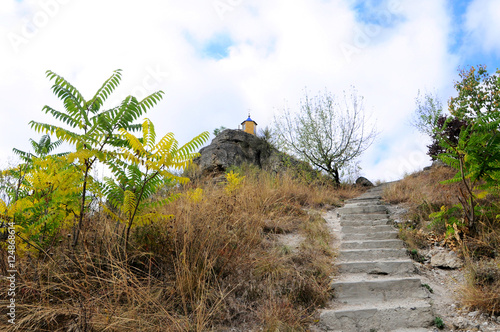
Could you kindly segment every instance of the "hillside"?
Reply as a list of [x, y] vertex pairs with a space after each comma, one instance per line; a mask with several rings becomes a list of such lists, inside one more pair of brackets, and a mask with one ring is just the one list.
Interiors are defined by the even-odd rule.
[[[359, 189], [349, 186], [337, 188], [321, 182], [310, 183], [292, 174], [284, 173], [273, 175], [251, 167], [245, 170], [238, 169], [227, 174], [225, 183], [201, 182], [196, 186], [188, 184], [177, 189], [178, 200], [155, 208], [156, 213], [173, 217], [143, 223], [134, 228], [129, 241], [130, 248], [125, 254], [122, 250], [122, 228], [103, 211], [93, 213], [81, 234], [81, 246], [71, 247], [70, 228], [63, 227], [55, 234], [51, 243], [43, 248], [29, 247], [17, 257], [15, 326], [1, 319], [1, 330], [46, 331], [140, 331], [187, 331], [222, 330], [232, 327], [242, 330], [262, 329], [269, 330], [303, 330], [315, 320], [317, 307], [324, 305], [329, 297], [329, 279], [333, 272], [331, 261], [335, 254], [329, 246], [332, 237], [317, 209], [340, 206], [343, 200], [359, 195]], [[3, 277], [1, 291], [2, 316], [7, 315], [6, 302], [9, 281]], [[296, 245], [280, 241], [284, 235], [301, 240]], [[2, 249], [2, 275], [6, 276], [6, 251]]]
[[[139, 224], [132, 230], [128, 252], [123, 252], [123, 230], [103, 209], [90, 216], [88, 226], [82, 230], [81, 247], [71, 247], [70, 227], [62, 227], [44, 248], [27, 246], [17, 258], [15, 327], [3, 320], [1, 330], [50, 331], [112, 331], [139, 330], [143, 331], [230, 330], [242, 331], [263, 329], [269, 331], [306, 330], [319, 321], [319, 309], [331, 306], [330, 278], [342, 278], [344, 271], [335, 269], [339, 231], [323, 218], [322, 212], [330, 210], [330, 215], [337, 215], [336, 208], [363, 192], [360, 188], [349, 186], [335, 187], [319, 178], [312, 182], [303, 173], [285, 172], [275, 174], [264, 171], [255, 166], [244, 166], [226, 171], [224, 181], [199, 180], [174, 189], [178, 199], [168, 204], [156, 207], [153, 212], [171, 217]], [[487, 323], [492, 329], [498, 312], [500, 272], [496, 248], [499, 240], [498, 224], [485, 224], [476, 237], [466, 233], [450, 234], [448, 219], [438, 219], [440, 211], [449, 211], [457, 202], [454, 193], [458, 186], [439, 184], [455, 174], [449, 167], [437, 167], [411, 175], [400, 181], [386, 186], [383, 195], [392, 219], [400, 229], [399, 237], [404, 240], [424, 283], [433, 290], [434, 316], [443, 320], [446, 330], [472, 327]], [[465, 267], [457, 269], [431, 267], [432, 249], [455, 251]], [[7, 314], [7, 292], [11, 281], [4, 278], [2, 282], [2, 316]], [[7, 276], [7, 251], [2, 249], [2, 275]], [[172, 192], [160, 192], [152, 200], [170, 196]], [[494, 207], [498, 202], [489, 198], [484, 198]], [[449, 297], [452, 292], [459, 297]]]
[[433, 297], [437, 313], [444, 321], [447, 330], [474, 330], [478, 328], [482, 331], [497, 331], [500, 320], [500, 264], [498, 250], [500, 242], [500, 226], [498, 222], [498, 213], [499, 203], [498, 197], [491, 195], [483, 197], [477, 204], [482, 208], [478, 211], [481, 218], [480, 226], [476, 233], [472, 233], [466, 226], [459, 208], [458, 192], [463, 189], [460, 183], [450, 184], [442, 184], [455, 176], [456, 171], [447, 166], [437, 166], [408, 176], [386, 189], [384, 193], [385, 201], [394, 205], [393, 216], [400, 228], [400, 238], [404, 240], [411, 255], [420, 270], [424, 280], [435, 288]]

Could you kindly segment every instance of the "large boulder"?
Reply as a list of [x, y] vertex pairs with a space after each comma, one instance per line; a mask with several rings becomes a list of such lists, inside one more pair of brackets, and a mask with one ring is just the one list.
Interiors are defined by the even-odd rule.
[[372, 187], [374, 186], [373, 183], [366, 178], [364, 177], [359, 177], [356, 181], [355, 183], [358, 185], [365, 187]]
[[431, 256], [431, 266], [436, 267], [450, 269], [455, 269], [459, 268], [463, 266], [463, 261], [459, 258], [455, 252], [442, 249], [435, 249], [428, 254]]
[[[258, 137], [240, 130], [226, 129], [213, 139], [210, 145], [205, 147], [200, 150], [200, 156], [193, 161], [198, 165], [204, 175], [223, 172], [230, 166], [240, 166], [244, 164], [252, 164], [264, 169], [272, 171], [277, 171], [284, 166], [285, 155], [281, 153], [264, 140]], [[290, 158], [292, 164], [299, 162]]]

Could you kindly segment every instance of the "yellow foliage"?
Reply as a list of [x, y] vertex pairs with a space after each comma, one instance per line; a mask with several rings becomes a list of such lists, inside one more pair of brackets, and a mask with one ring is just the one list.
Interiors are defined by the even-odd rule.
[[[44, 243], [48, 241], [59, 232], [61, 228], [70, 227], [74, 219], [75, 213], [78, 209], [78, 193], [81, 187], [81, 180], [78, 172], [70, 165], [64, 157], [46, 157], [34, 159], [26, 168], [26, 164], [4, 171], [6, 175], [19, 179], [17, 185], [18, 194], [12, 195], [10, 202], [0, 201], [0, 214], [3, 219], [14, 220], [16, 225], [16, 233], [23, 238], [43, 247]], [[17, 253], [21, 255], [27, 250], [32, 251], [32, 247], [27, 245], [22, 241], [18, 241], [17, 248]]]
[[152, 222], [156, 222], [160, 220], [169, 220], [174, 218], [174, 215], [170, 214], [164, 214], [157, 212], [159, 211], [156, 211], [148, 213], [141, 214], [141, 215], [136, 217], [135, 222], [137, 225], [142, 226]]
[[192, 202], [197, 203], [203, 200], [204, 196], [203, 189], [201, 188], [197, 188], [193, 190], [192, 189], [190, 190], [185, 194]]
[[232, 172], [231, 170], [230, 172], [226, 174], [227, 186], [226, 184], [225, 190], [227, 194], [232, 194], [232, 193], [240, 188], [245, 177], [246, 176], [241, 176], [237, 173]]
[[475, 196], [479, 199], [484, 199], [488, 196], [489, 192], [487, 191], [483, 191], [479, 193]]

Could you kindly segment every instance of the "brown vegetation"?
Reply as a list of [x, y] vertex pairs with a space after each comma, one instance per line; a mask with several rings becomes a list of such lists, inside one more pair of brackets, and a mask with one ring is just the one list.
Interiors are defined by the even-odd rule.
[[[229, 190], [227, 184], [207, 181], [196, 189], [193, 184], [180, 188], [181, 198], [171, 204], [159, 207], [159, 213], [173, 215], [173, 219], [148, 223], [134, 228], [130, 241], [131, 249], [126, 256], [122, 249], [122, 225], [118, 225], [101, 213], [94, 214], [86, 229], [82, 229], [82, 245], [75, 250], [71, 245], [71, 239], [62, 230], [60, 240], [45, 253], [29, 254], [18, 258], [17, 266], [18, 274], [16, 298], [16, 325], [12, 326], [4, 319], [0, 320], [0, 330], [6, 331], [183, 331], [224, 330], [234, 326], [248, 330], [259, 328], [269, 331], [286, 330], [305, 330], [314, 318], [314, 310], [327, 302], [334, 253], [329, 246], [331, 238], [324, 221], [318, 213], [307, 212], [304, 208], [317, 208], [340, 205], [343, 200], [359, 194], [359, 190], [351, 187], [337, 188], [324, 184], [310, 184], [286, 174], [274, 176], [261, 172], [252, 172]], [[304, 239], [297, 250], [277, 240], [279, 235], [299, 232]], [[0, 292], [1, 315], [6, 317], [6, 281], [2, 280]]]
[[448, 167], [435, 167], [428, 171], [424, 171], [409, 175], [402, 180], [387, 188], [384, 193], [384, 199], [391, 203], [401, 203], [409, 209], [405, 217], [405, 222], [401, 225], [400, 236], [412, 251], [417, 253], [419, 249], [426, 248], [438, 243], [457, 251], [464, 259], [466, 264], [464, 270], [467, 276], [467, 281], [461, 289], [461, 300], [464, 305], [472, 309], [490, 313], [500, 313], [500, 265], [498, 248], [500, 244], [500, 225], [498, 221], [499, 203], [497, 199], [487, 196], [478, 200], [478, 213], [480, 217], [477, 232], [473, 234], [468, 231], [459, 207], [458, 194], [461, 184], [442, 184], [441, 182], [452, 178], [456, 171]]

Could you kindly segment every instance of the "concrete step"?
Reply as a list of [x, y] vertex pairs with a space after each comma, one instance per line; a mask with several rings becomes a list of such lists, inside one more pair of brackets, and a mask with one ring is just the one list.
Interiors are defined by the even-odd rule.
[[365, 194], [361, 195], [355, 198], [350, 199], [345, 202], [357, 202], [373, 200], [374, 201], [380, 201], [381, 197], [382, 199], [382, 194], [380, 193], [371, 193], [367, 195]]
[[346, 207], [347, 206], [354, 204], [359, 205], [382, 205], [382, 203], [380, 200], [380, 198], [353, 198], [355, 199], [351, 199], [344, 202]]
[[372, 206], [380, 205], [378, 206], [382, 205], [382, 202], [378, 199], [366, 199], [364, 200], [352, 200], [346, 201], [344, 207], [363, 206], [369, 206], [374, 205]]
[[392, 231], [390, 232], [368, 233], [357, 233], [343, 234], [343, 238], [342, 236], [343, 241], [367, 240], [378, 240], [397, 239], [398, 237], [398, 232], [396, 231]]
[[397, 230], [392, 226], [390, 225], [378, 225], [376, 226], [342, 226], [342, 231], [344, 234], [359, 233], [359, 234], [364, 233], [369, 233], [388, 232]]
[[396, 278], [392, 277], [393, 279], [350, 281], [335, 281], [331, 283], [331, 287], [334, 292], [334, 299], [342, 303], [351, 304], [365, 304], [369, 303], [378, 304], [381, 302], [388, 302], [397, 299], [424, 299], [429, 297], [428, 292], [421, 286], [421, 282], [419, 278]]
[[347, 250], [340, 250], [339, 252], [338, 259], [344, 262], [349, 261], [373, 261], [393, 259], [395, 260], [408, 258], [406, 249], [349, 249]]
[[329, 310], [325, 310], [321, 313], [319, 326], [325, 331], [358, 332], [422, 332], [432, 325], [434, 317], [429, 299], [429, 291], [423, 287], [419, 278], [414, 277], [417, 270], [415, 265], [409, 258], [402, 241], [397, 239], [398, 231], [390, 221], [387, 207], [380, 200], [384, 187], [377, 187], [369, 190], [359, 197], [347, 201], [345, 206], [337, 211], [340, 222], [342, 238], [337, 264], [339, 275], [331, 284], [334, 296]]
[[340, 223], [341, 226], [370, 226], [387, 225], [391, 224], [389, 219], [380, 219], [376, 220], [341, 220]]
[[386, 214], [388, 210], [387, 209], [384, 205], [363, 205], [359, 206], [357, 205], [355, 206], [354, 206], [339, 208], [338, 211], [341, 214], [372, 214], [377, 213], [379, 214], [384, 213]]
[[378, 191], [367, 192], [361, 195], [354, 199], [360, 199], [358, 200], [367, 199], [381, 199], [382, 197], [383, 191], [380, 190]]
[[359, 220], [357, 221], [366, 220], [374, 220], [385, 219], [389, 218], [387, 213], [378, 213], [376, 214], [341, 214], [341, 220]]
[[430, 330], [428, 329], [430, 328], [399, 328], [394, 330], [388, 331], [391, 332], [427, 332], [436, 331], [436, 329]]
[[402, 260], [380, 261], [366, 261], [348, 262], [344, 262], [337, 264], [340, 273], [345, 274], [351, 273], [383, 275], [408, 275], [416, 272], [416, 268], [412, 261], [408, 259], [400, 259]]
[[432, 325], [434, 318], [430, 304], [424, 301], [413, 301], [409, 303], [406, 301], [394, 302], [383, 305], [379, 304], [371, 307], [361, 306], [346, 307], [339, 310], [325, 310], [320, 315], [320, 325], [322, 329], [326, 331], [359, 332], [370, 332], [375, 331], [386, 332], [403, 328], [410, 329], [414, 328], [421, 329]]
[[377, 240], [359, 241], [361, 240], [355, 241], [346, 241], [342, 242], [340, 248], [341, 250], [348, 249], [403, 249], [404, 245], [402, 241], [397, 239], [392, 239], [388, 240]]

